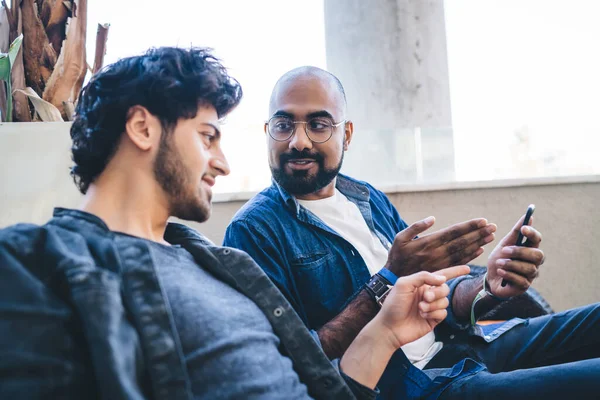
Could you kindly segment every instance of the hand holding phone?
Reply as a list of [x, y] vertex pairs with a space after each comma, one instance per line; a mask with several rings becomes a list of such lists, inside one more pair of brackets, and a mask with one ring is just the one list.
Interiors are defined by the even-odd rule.
[[[535, 210], [535, 206], [534, 204], [530, 204], [527, 209], [523, 223], [521, 227], [524, 226], [529, 225], [530, 220]], [[519, 228], [519, 232], [518, 237], [516, 243], [517, 246], [524, 246], [526, 241], [526, 238], [524, 241], [524, 237], [520, 229]], [[503, 279], [501, 284], [502, 288], [506, 286], [508, 282], [507, 281]]]

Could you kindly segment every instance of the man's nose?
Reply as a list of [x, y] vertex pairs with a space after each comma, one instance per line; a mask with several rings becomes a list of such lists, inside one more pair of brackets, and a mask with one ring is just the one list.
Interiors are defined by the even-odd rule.
[[308, 150], [312, 149], [312, 142], [309, 138], [306, 132], [306, 124], [302, 123], [303, 124], [295, 124], [295, 132], [290, 141], [289, 146], [290, 149], [295, 149], [299, 151]]
[[209, 161], [210, 168], [216, 171], [215, 177], [220, 175], [227, 176], [230, 172], [230, 167], [226, 158], [224, 154], [219, 147], [212, 155]]

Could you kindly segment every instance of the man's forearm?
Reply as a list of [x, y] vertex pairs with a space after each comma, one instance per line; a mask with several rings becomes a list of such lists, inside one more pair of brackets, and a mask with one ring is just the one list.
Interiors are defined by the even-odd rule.
[[377, 313], [379, 308], [364, 289], [350, 303], [343, 311], [317, 331], [323, 350], [330, 359], [339, 358], [342, 356], [361, 330]]
[[[460, 320], [469, 320], [470, 318], [472, 304], [477, 294], [482, 290], [484, 276], [471, 279], [464, 279], [457, 285], [452, 298], [452, 306], [455, 317]], [[486, 313], [498, 305], [501, 302], [489, 296], [483, 298], [476, 304], [475, 313], [476, 318]]]

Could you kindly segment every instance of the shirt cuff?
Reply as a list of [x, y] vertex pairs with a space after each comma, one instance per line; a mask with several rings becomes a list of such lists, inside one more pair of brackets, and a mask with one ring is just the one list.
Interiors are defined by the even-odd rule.
[[376, 387], [375, 389], [371, 389], [359, 383], [344, 373], [341, 369], [339, 363], [340, 359], [336, 359], [331, 361], [332, 365], [336, 368], [346, 383], [358, 400], [375, 400], [380, 393], [379, 389]]
[[[353, 379], [345, 374], [341, 369], [339, 364], [340, 360], [339, 359], [335, 359], [330, 362], [338, 372], [340, 374], [356, 397], [356, 398], [360, 400], [364, 399], [367, 400], [376, 399], [380, 392], [377, 388], [373, 390], [357, 382]], [[310, 334], [317, 343], [322, 350], [322, 346], [318, 334], [315, 330], [309, 330]]]

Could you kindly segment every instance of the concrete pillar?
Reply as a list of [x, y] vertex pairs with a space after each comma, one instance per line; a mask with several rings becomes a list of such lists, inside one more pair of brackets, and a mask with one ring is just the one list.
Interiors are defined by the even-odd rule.
[[355, 122], [355, 138], [346, 158], [344, 172], [381, 185], [422, 181], [445, 181], [454, 179], [454, 158], [445, 27], [443, 0], [426, 1], [422, 0], [324, 0], [327, 68], [342, 80], [348, 99], [348, 117]]

